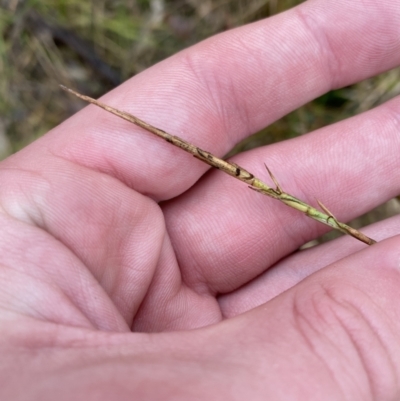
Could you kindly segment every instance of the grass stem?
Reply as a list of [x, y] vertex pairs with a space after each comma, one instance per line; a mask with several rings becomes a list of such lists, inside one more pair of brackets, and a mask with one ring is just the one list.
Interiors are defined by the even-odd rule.
[[195, 157], [211, 166], [220, 170], [245, 183], [252, 189], [258, 192], [278, 200], [287, 205], [303, 213], [309, 217], [355, 238], [370, 246], [377, 242], [359, 231], [343, 223], [339, 222], [336, 218], [319, 200], [318, 202], [323, 212], [309, 205], [297, 198], [283, 191], [277, 180], [267, 166], [265, 166], [272, 180], [275, 184], [276, 188], [271, 187], [237, 164], [221, 159], [206, 151], [176, 136], [170, 134], [126, 112], [114, 108], [64, 86], [60, 85], [62, 89], [89, 103], [93, 104], [142, 128], [148, 131], [191, 154]]

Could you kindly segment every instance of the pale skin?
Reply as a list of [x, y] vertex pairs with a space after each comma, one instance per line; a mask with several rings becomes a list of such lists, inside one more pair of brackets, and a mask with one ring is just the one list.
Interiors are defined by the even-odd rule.
[[[369, 247], [349, 237], [303, 252], [295, 252], [302, 244], [325, 232], [327, 228], [276, 202], [250, 190], [240, 182], [207, 166], [150, 134], [91, 105], [30, 146], [0, 164], [1, 243], [0, 294], [0, 398], [14, 400], [369, 400], [394, 400], [399, 398], [400, 366], [400, 216], [362, 230], [379, 242]], [[345, 86], [400, 65], [400, 6], [398, 1], [311, 0], [284, 14], [216, 36], [168, 59], [137, 76], [101, 99], [220, 156], [243, 138], [330, 89]], [[290, 141], [238, 155], [233, 161], [268, 180], [263, 163], [267, 163], [284, 188], [313, 205], [317, 197], [342, 221], [349, 220], [400, 193], [400, 98], [396, 98], [371, 111]]]

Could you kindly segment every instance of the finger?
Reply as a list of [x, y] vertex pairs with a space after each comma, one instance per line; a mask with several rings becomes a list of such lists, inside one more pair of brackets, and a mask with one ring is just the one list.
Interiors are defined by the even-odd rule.
[[[164, 220], [158, 206], [151, 200], [129, 189], [116, 179], [55, 157], [41, 159], [39, 154], [37, 159], [31, 158], [24, 168], [3, 168], [0, 173], [3, 190], [0, 196], [2, 227], [9, 227], [9, 231], [2, 231], [2, 287], [9, 288], [4, 275], [15, 277], [21, 288], [41, 294], [37, 302], [20, 302], [36, 312], [32, 316], [64, 323], [71, 303], [96, 327], [117, 330], [124, 321], [125, 329], [129, 327], [143, 300], [154, 275], [158, 263], [163, 263], [160, 257], [165, 231]], [[60, 294], [67, 294], [64, 300], [68, 307], [61, 307]], [[51, 319], [50, 312], [53, 308], [60, 319]], [[46, 303], [40, 304], [41, 297], [47, 299]], [[22, 237], [19, 231], [28, 233]], [[14, 160], [9, 160], [7, 164], [11, 165]]]
[[[365, 7], [365, 2], [360, 0], [349, 1], [311, 1], [280, 15], [217, 36], [188, 49], [140, 74], [103, 98], [105, 102], [134, 114], [152, 124], [179, 136], [219, 155], [223, 155], [241, 139], [332, 88], [347, 85], [396, 66], [400, 61], [399, 7], [397, 1], [375, 2]], [[192, 185], [207, 168], [199, 162], [135, 127], [90, 106], [42, 140], [40, 146], [48, 146], [50, 151], [81, 164], [115, 176], [140, 192], [148, 194], [158, 200], [174, 197]]]
[[182, 284], [179, 268], [165, 228], [165, 224], [160, 208], [150, 199], [128, 188], [116, 179], [55, 157], [44, 159], [32, 159], [26, 168], [0, 170], [0, 178], [3, 188], [0, 194], [1, 249], [0, 280], [0, 320], [9, 312], [53, 323], [115, 331], [154, 331], [186, 329], [212, 324], [221, 319], [219, 306], [214, 298], [197, 294]]
[[[391, 67], [398, 62], [398, 41], [396, 18], [397, 6], [392, 3], [378, 4], [366, 9], [361, 1], [353, 4], [343, 18], [344, 27], [353, 33], [354, 46], [367, 43], [355, 57], [346, 45], [340, 54], [343, 60], [332, 82], [330, 72], [320, 66], [319, 60], [331, 60], [331, 53], [321, 53], [319, 45], [303, 22], [304, 16], [313, 15], [313, 10], [323, 14], [326, 21], [340, 14], [337, 7], [324, 8], [317, 2], [274, 18], [217, 37], [171, 59], [136, 77], [124, 86], [111, 93], [108, 98], [116, 106], [125, 108], [154, 124], [180, 135], [191, 129], [187, 138], [202, 137], [198, 144], [221, 155], [240, 138], [335, 85], [348, 84], [353, 79], [358, 79]], [[76, 199], [76, 190], [82, 195], [80, 207], [94, 217], [108, 213], [109, 208], [117, 209], [121, 198], [123, 211], [116, 220], [130, 235], [128, 222], [138, 218], [145, 232], [152, 227], [130, 208], [129, 190], [118, 188], [110, 198], [106, 196], [105, 203], [99, 202], [104, 194], [100, 189], [85, 186], [86, 178], [96, 187], [103, 184], [87, 177], [73, 186], [75, 177], [69, 177], [66, 183], [62, 179], [65, 169], [53, 161], [52, 155], [114, 176], [130, 186], [161, 200], [175, 196], [193, 184], [204, 171], [204, 166], [190, 167], [194, 161], [154, 138], [131, 135], [135, 130], [129, 125], [92, 108], [88, 108], [49, 135], [3, 163], [3, 169], [28, 170], [39, 177], [45, 170], [55, 173], [52, 191], [60, 196], [55, 203], [41, 203], [42, 198], [49, 202], [51, 190], [44, 196], [33, 180], [22, 208], [25, 213], [47, 213], [47, 230], [57, 238], [63, 238], [62, 210], [74, 210], [72, 199]], [[11, 205], [17, 188], [11, 182], [29, 184], [22, 176], [14, 175], [4, 186], [2, 201]], [[335, 50], [341, 48], [335, 39], [339, 33], [336, 25], [327, 23], [328, 30], [323, 31], [336, 45]], [[66, 236], [70, 245], [82, 250], [80, 242], [85, 236], [74, 238], [70, 231]], [[75, 230], [87, 235], [90, 230], [82, 229], [85, 220], [76, 218]], [[92, 201], [91, 191], [99, 191], [98, 204]], [[110, 217], [104, 227], [115, 227]], [[103, 239], [111, 238], [114, 232], [110, 231]], [[387, 16], [382, 23], [377, 15]], [[288, 47], [280, 46], [284, 38]], [[295, 62], [288, 64], [288, 55]], [[151, 235], [146, 249], [150, 249]], [[154, 263], [147, 270], [153, 271]], [[77, 178], [81, 172], [78, 165]], [[376, 36], [375, 32], [386, 32]], [[163, 230], [150, 231], [159, 233]]]
[[[349, 240], [343, 236], [342, 238], [294, 253], [288, 257], [278, 262], [264, 273], [257, 277], [246, 285], [233, 292], [220, 296], [218, 300], [223, 316], [228, 318], [236, 316], [263, 304], [267, 302], [291, 288], [297, 285], [307, 277], [331, 264], [336, 262], [365, 248], [364, 245], [358, 242]], [[374, 224], [363, 229], [366, 234], [374, 238], [378, 238], [381, 240], [400, 234], [400, 216], [396, 216]]]
[[[400, 238], [396, 236], [339, 261], [313, 275], [297, 286], [252, 312], [239, 317], [242, 323], [241, 331], [248, 327], [248, 333], [242, 333], [250, 345], [255, 337], [249, 337], [250, 333], [259, 329], [263, 334], [260, 340], [265, 346], [262, 356], [257, 352], [260, 361], [268, 361], [268, 379], [275, 384], [270, 393], [265, 394], [266, 399], [273, 398], [278, 386], [285, 395], [284, 399], [313, 399], [315, 394], [330, 394], [332, 400], [341, 399], [344, 393], [351, 399], [396, 399], [398, 392], [398, 383], [400, 368], [399, 338], [400, 326], [400, 309], [397, 300], [400, 278]], [[277, 359], [277, 366], [270, 362]]]
[[[214, 294], [233, 291], [258, 276], [279, 260], [297, 249], [303, 244], [327, 231], [326, 227], [284, 205], [255, 193], [217, 172], [212, 172], [178, 200], [168, 203], [164, 208], [168, 229], [177, 253], [178, 262], [184, 271], [185, 282], [189, 285], [207, 288]], [[316, 198], [324, 202], [340, 221], [347, 221], [366, 212], [400, 193], [400, 182], [395, 172], [400, 168], [398, 122], [400, 111], [400, 97], [373, 110], [293, 140], [254, 150], [238, 156], [235, 161], [261, 176], [263, 162], [267, 161], [283, 189], [312, 205], [316, 205]], [[346, 241], [355, 241], [352, 237]]]

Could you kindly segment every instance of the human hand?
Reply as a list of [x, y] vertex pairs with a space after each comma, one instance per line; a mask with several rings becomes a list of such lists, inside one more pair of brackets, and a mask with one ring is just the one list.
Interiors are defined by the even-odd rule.
[[[327, 229], [296, 212], [249, 190], [244, 185], [217, 171], [206, 172], [207, 166], [136, 127], [90, 106], [27, 148], [1, 163], [2, 266], [0, 270], [1, 398], [17, 400], [200, 399], [282, 399], [287, 400], [396, 399], [400, 374], [398, 297], [400, 256], [399, 217], [365, 228], [365, 233], [382, 242], [368, 247], [348, 237], [298, 253], [298, 247]], [[104, 102], [124, 110], [216, 154], [224, 155], [236, 142], [328, 90], [351, 84], [400, 64], [400, 8], [395, 0], [368, 3], [357, 1], [310, 1], [284, 14], [214, 37], [169, 59], [140, 74], [104, 97]], [[234, 161], [261, 177], [266, 160], [286, 190], [312, 204], [316, 195], [343, 220], [348, 220], [397, 195], [400, 188], [397, 171], [400, 166], [398, 123], [400, 99], [395, 99], [374, 110], [299, 138], [238, 155]]]

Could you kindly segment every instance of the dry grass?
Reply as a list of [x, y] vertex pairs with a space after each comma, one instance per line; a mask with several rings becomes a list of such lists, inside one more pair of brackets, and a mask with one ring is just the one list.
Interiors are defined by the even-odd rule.
[[[57, 84], [61, 82], [94, 97], [99, 96], [140, 71], [178, 51], [216, 33], [275, 14], [298, 4], [300, 0], [150, 0], [99, 0], [95, 1], [65, 0], [0, 0], [0, 159], [30, 143], [76, 111], [81, 106], [75, 100], [59, 90]], [[348, 88], [331, 92], [294, 112], [240, 144], [234, 149], [234, 153], [299, 135], [369, 109], [400, 93], [400, 68]]]
[[[70, 0], [0, 0], [0, 107], [2, 130], [9, 144], [7, 152], [15, 151], [26, 145], [75, 112], [79, 106], [75, 101], [62, 93], [56, 85], [61, 82], [96, 97], [116, 86], [129, 77], [176, 52], [218, 32], [262, 18], [281, 10], [284, 2], [278, 7], [276, 1], [260, 0], [205, 0], [200, 2], [195, 0], [134, 0], [128, 1], [108, 0], [90, 1]], [[286, 1], [286, 7], [296, 4], [298, 0]]]

